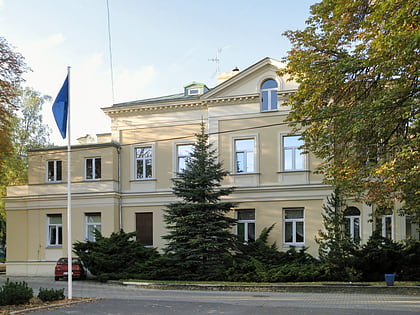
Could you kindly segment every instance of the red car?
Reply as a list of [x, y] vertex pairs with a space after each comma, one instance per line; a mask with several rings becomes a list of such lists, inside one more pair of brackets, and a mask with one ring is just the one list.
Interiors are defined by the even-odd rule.
[[[55, 280], [57, 281], [61, 278], [68, 278], [68, 258], [66, 257], [61, 257], [57, 262], [55, 268]], [[85, 269], [80, 259], [76, 257], [72, 257], [72, 271], [73, 269], [72, 277], [75, 279], [85, 279], [86, 275]]]

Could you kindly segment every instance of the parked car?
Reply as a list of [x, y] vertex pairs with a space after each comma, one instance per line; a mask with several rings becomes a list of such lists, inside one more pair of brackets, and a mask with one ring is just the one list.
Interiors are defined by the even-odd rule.
[[[68, 258], [66, 257], [61, 257], [57, 262], [55, 268], [55, 280], [57, 281], [61, 278], [68, 278]], [[72, 260], [72, 278], [77, 279], [85, 279], [86, 277], [86, 272], [82, 262], [79, 257], [73, 257]]]

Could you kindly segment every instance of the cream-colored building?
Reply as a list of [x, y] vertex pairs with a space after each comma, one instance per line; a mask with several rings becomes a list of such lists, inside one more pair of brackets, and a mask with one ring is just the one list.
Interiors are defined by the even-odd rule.
[[[218, 85], [210, 90], [206, 85], [194, 82], [184, 87], [184, 91], [179, 94], [118, 104], [102, 109], [112, 120], [111, 133], [79, 138], [80, 145], [72, 146], [72, 242], [94, 238], [93, 230], [98, 229], [106, 236], [121, 229], [127, 232], [137, 231], [137, 239], [147, 246], [163, 248], [166, 242], [161, 238], [166, 232], [163, 217], [165, 206], [176, 200], [171, 191], [173, 177], [180, 172], [195, 140], [194, 134], [200, 131], [200, 123], [204, 122], [225, 169], [230, 173], [222, 183], [226, 186], [235, 186], [235, 192], [226, 198], [239, 204], [232, 213], [239, 221], [234, 231], [245, 241], [252, 241], [264, 228], [276, 223], [268, 241], [277, 243], [280, 249], [286, 250], [291, 246], [307, 246], [311, 255], [317, 255], [318, 249], [314, 239], [322, 225], [322, 206], [334, 188], [322, 184], [322, 177], [312, 172], [320, 162], [311, 154], [301, 154], [299, 135], [290, 134], [290, 127], [284, 121], [290, 109], [282, 104], [298, 85], [276, 74], [282, 63], [270, 58], [266, 58], [246, 69], [223, 74]], [[55, 261], [67, 253], [67, 153], [65, 147], [29, 151], [29, 184], [24, 186], [8, 187], [6, 200], [7, 220], [7, 275], [52, 275]], [[371, 208], [367, 205], [350, 203], [349, 211], [346, 219], [350, 234], [365, 241], [369, 238], [375, 224], [370, 221]], [[379, 219], [383, 224], [383, 234], [396, 240], [404, 239], [408, 234], [417, 233], [404, 217], [390, 215]]]

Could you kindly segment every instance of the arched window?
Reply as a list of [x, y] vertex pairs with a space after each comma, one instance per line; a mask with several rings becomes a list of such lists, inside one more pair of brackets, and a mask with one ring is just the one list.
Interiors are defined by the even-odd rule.
[[278, 103], [277, 98], [277, 93], [278, 85], [276, 81], [272, 79], [268, 79], [263, 82], [261, 86], [261, 111], [263, 112], [268, 111], [277, 110]]
[[360, 239], [361, 237], [361, 226], [360, 224], [361, 220], [360, 211], [358, 208], [354, 207], [349, 207], [344, 211], [345, 223], [345, 229], [347, 234], [351, 239], [356, 240]]

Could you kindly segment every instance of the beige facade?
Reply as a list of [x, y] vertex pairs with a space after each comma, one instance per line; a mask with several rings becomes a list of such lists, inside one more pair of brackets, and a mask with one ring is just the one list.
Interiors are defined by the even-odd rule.
[[[276, 224], [269, 238], [285, 251], [291, 246], [305, 246], [312, 255], [317, 255], [317, 247], [314, 238], [322, 227], [322, 206], [333, 189], [322, 183], [322, 176], [312, 172], [320, 162], [311, 154], [299, 154], [299, 135], [292, 135], [289, 127], [284, 121], [290, 109], [283, 105], [284, 100], [297, 89], [297, 85], [276, 74], [282, 63], [268, 57], [244, 70], [229, 73], [220, 84], [210, 90], [203, 84], [193, 83], [184, 87], [184, 93], [169, 96], [114, 105], [103, 109], [112, 120], [111, 133], [107, 135], [98, 135], [97, 139], [87, 136], [78, 139], [81, 144], [72, 148], [72, 242], [92, 238], [91, 231], [98, 227], [105, 236], [122, 229], [127, 232], [137, 231], [139, 240], [148, 245], [163, 248], [165, 243], [162, 237], [166, 232], [163, 216], [166, 205], [176, 200], [171, 190], [173, 178], [182, 166], [185, 155], [200, 129], [200, 123], [204, 122], [221, 161], [230, 174], [225, 179], [222, 185], [235, 187], [235, 192], [226, 198], [239, 204], [231, 215], [238, 217], [238, 225], [234, 230], [246, 241], [258, 236], [263, 228]], [[7, 220], [7, 275], [52, 275], [55, 261], [66, 254], [67, 200], [67, 148], [30, 151], [29, 184], [25, 186], [9, 187], [6, 200]], [[366, 242], [376, 224], [371, 222], [371, 209], [368, 205], [348, 203], [360, 214], [353, 213], [348, 217], [349, 228]], [[404, 217], [393, 215], [383, 219], [389, 229], [383, 231], [396, 240], [404, 239], [409, 232], [415, 233], [415, 228], [407, 225]]]

